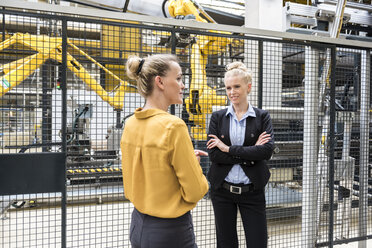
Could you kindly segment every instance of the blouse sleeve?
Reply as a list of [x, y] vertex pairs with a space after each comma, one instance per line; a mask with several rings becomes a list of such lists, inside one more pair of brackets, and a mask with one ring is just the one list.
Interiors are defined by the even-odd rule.
[[171, 130], [169, 135], [169, 143], [172, 148], [170, 155], [170, 159], [181, 187], [181, 193], [183, 198], [186, 202], [195, 203], [199, 201], [206, 194], [208, 190], [208, 184], [207, 180], [203, 174], [201, 167], [195, 155], [191, 140], [186, 126], [181, 120], [175, 124]]

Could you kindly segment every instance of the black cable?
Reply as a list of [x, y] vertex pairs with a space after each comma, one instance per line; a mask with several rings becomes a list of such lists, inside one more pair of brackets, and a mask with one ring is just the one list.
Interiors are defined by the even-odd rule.
[[123, 12], [127, 12], [128, 7], [129, 3], [130, 0], [126, 0], [123, 10]]
[[168, 0], [164, 0], [162, 4], [162, 10], [164, 17], [168, 18], [167, 17], [169, 16], [166, 15], [165, 6], [165, 5]]
[[132, 113], [128, 115], [123, 118], [121, 123], [124, 124], [126, 119], [132, 116], [133, 115], [135, 114], [133, 113]]

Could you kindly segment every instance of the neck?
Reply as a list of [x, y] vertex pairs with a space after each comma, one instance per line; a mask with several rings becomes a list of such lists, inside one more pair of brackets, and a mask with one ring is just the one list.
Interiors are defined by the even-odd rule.
[[244, 102], [244, 103], [234, 105], [233, 103], [233, 107], [236, 114], [239, 114], [247, 112], [249, 105], [249, 103], [248, 102]]
[[147, 96], [145, 106], [143, 107], [144, 111], [146, 109], [160, 109], [164, 111], [167, 111], [169, 107], [169, 104], [161, 97], [157, 97], [153, 95], [152, 95], [148, 97]]

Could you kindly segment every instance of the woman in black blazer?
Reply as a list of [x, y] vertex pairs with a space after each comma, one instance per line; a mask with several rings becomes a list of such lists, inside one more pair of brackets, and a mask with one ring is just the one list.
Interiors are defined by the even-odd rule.
[[267, 111], [253, 107], [248, 100], [248, 95], [251, 90], [252, 84], [251, 74], [242, 62], [233, 62], [226, 67], [225, 82], [226, 92], [231, 104], [228, 108], [213, 113], [210, 121], [207, 146], [210, 159], [212, 163], [208, 174], [208, 178], [211, 184], [211, 198], [214, 210], [218, 248], [238, 248], [238, 240], [236, 227], [237, 217], [237, 210], [239, 209], [244, 228], [247, 246], [251, 248], [267, 248], [267, 234], [266, 211], [264, 188], [271, 176], [266, 162], [271, 157], [274, 146], [274, 139], [270, 115]]

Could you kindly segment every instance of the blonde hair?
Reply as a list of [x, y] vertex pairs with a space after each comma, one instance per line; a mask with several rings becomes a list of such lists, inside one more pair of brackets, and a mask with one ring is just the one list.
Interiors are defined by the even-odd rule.
[[226, 68], [225, 79], [229, 77], [238, 76], [240, 76], [248, 85], [248, 83], [252, 83], [252, 75], [250, 71], [242, 62], [236, 61], [237, 62], [232, 62], [227, 65]]
[[137, 84], [137, 89], [140, 94], [144, 97], [148, 97], [152, 93], [154, 85], [154, 78], [157, 76], [165, 76], [170, 67], [171, 62], [175, 62], [178, 63], [178, 59], [175, 55], [167, 54], [156, 54], [145, 58], [141, 58], [135, 55], [130, 55], [126, 63], [126, 70], [127, 74], [130, 79], [136, 80]]

